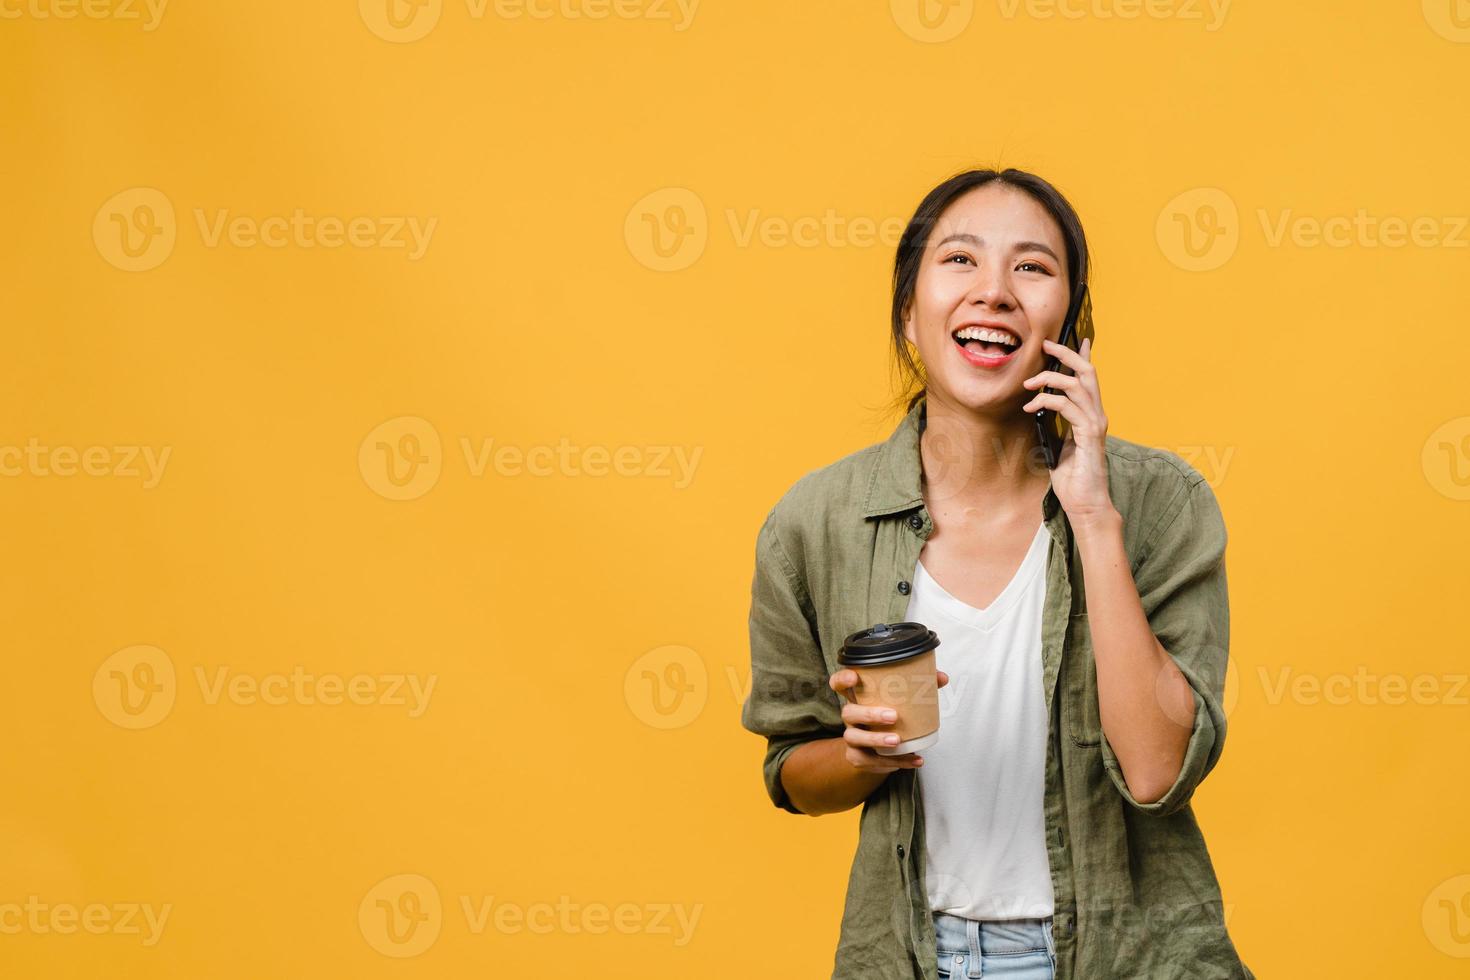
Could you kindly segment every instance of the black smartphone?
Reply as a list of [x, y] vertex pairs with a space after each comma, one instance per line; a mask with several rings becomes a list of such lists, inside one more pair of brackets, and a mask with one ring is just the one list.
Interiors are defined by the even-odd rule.
[[[1078, 352], [1084, 339], [1092, 339], [1095, 347], [1095, 334], [1088, 286], [1084, 284], [1065, 319], [1059, 343]], [[1071, 426], [1065, 417], [1051, 409], [1041, 409], [1034, 413], [1039, 443], [1042, 448], [1047, 467], [1052, 470], [1057, 466], [1063, 445]], [[1049, 358], [1044, 369], [1071, 375], [1071, 369], [1063, 367], [1059, 358], [1054, 356]], [[1053, 388], [1043, 386], [1043, 392], [1057, 393]]]

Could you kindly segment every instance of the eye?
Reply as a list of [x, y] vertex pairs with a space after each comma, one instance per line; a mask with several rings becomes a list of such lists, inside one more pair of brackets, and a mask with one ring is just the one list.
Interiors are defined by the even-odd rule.
[[954, 253], [942, 260], [943, 265], [951, 262], [955, 259], [961, 259], [967, 262], [971, 261], [969, 256], [964, 253]]
[[1033, 260], [1028, 260], [1020, 264], [1019, 268], [1024, 268], [1029, 266], [1040, 272], [1049, 274], [1047, 269], [1039, 263]]

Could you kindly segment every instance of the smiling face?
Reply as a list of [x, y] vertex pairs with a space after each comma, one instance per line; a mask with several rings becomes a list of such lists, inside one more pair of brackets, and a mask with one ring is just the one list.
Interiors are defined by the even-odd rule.
[[932, 395], [978, 412], [1015, 413], [1033, 394], [1021, 382], [1042, 370], [1047, 356], [1041, 339], [1058, 340], [1071, 294], [1063, 231], [1042, 205], [1025, 192], [994, 181], [960, 196], [942, 212], [927, 242], [912, 297], [905, 312], [904, 334], [917, 347]]

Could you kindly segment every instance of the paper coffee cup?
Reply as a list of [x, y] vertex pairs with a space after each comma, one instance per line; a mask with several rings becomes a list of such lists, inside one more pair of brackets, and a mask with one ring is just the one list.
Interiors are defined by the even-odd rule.
[[860, 679], [849, 691], [849, 698], [859, 705], [889, 707], [897, 712], [898, 720], [890, 724], [863, 726], [869, 730], [879, 732], [895, 732], [901, 737], [898, 745], [874, 747], [877, 754], [889, 756], [912, 753], [938, 742], [940, 718], [935, 649], [940, 643], [937, 634], [918, 622], [902, 622], [894, 624], [881, 623], [848, 635], [838, 656], [838, 665], [855, 671]]

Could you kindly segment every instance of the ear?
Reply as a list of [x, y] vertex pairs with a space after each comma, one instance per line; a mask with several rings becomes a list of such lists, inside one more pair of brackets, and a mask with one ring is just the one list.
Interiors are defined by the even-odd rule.
[[905, 307], [903, 315], [904, 328], [903, 332], [906, 339], [917, 348], [916, 331], [914, 313], [914, 302], [911, 296]]

